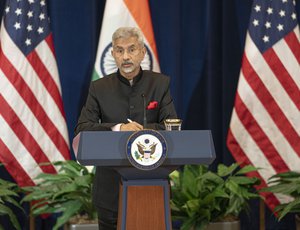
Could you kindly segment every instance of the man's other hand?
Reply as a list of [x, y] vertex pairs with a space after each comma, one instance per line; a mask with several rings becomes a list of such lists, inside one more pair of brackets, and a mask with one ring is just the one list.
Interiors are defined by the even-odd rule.
[[133, 121], [133, 122], [128, 123], [126, 124], [122, 124], [120, 128], [120, 131], [138, 131], [143, 129], [143, 126], [138, 123]]

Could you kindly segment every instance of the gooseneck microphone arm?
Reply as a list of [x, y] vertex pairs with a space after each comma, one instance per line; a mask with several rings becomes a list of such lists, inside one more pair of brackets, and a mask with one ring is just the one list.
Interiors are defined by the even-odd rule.
[[146, 109], [146, 98], [144, 93], [142, 93], [141, 96], [143, 99], [143, 126], [145, 130], [147, 124]]

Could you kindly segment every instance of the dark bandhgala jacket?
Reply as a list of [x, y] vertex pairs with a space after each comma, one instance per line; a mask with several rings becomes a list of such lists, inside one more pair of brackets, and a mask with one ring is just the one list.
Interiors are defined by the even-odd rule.
[[[143, 70], [135, 77], [131, 86], [128, 80], [121, 76], [118, 72], [107, 76], [91, 83], [87, 100], [85, 105], [82, 110], [74, 133], [77, 134], [81, 131], [111, 131], [111, 127], [120, 123], [128, 123], [127, 119], [130, 119], [143, 125], [144, 111], [144, 102], [147, 108], [146, 111], [147, 124], [146, 128], [158, 130], [164, 129], [163, 120], [170, 118], [177, 118], [176, 112], [174, 106], [169, 87], [170, 81], [169, 77], [162, 74]], [[93, 193], [94, 204], [98, 207], [105, 208], [116, 212], [118, 208], [118, 196], [120, 176], [115, 170], [105, 167], [97, 167], [95, 176]], [[101, 148], [98, 153], [101, 154]]]

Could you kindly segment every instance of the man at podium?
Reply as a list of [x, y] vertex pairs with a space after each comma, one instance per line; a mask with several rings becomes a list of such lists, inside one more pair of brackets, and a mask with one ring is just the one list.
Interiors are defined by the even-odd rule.
[[[142, 33], [138, 28], [126, 27], [121, 27], [115, 31], [112, 37], [112, 44], [113, 48], [111, 53], [118, 68], [117, 72], [108, 75], [98, 80], [91, 82], [86, 103], [82, 110], [77, 124], [75, 130], [76, 135], [82, 131], [136, 131], [144, 129], [153, 129], [157, 130], [164, 129], [163, 120], [168, 119], [177, 118], [169, 87], [170, 81], [169, 77], [162, 74], [142, 69], [140, 65], [145, 56], [146, 52]], [[117, 172], [112, 169], [104, 167], [97, 167], [93, 190], [93, 200], [98, 212], [99, 224], [99, 229], [104, 230], [116, 229], [118, 212], [118, 199], [120, 176]]]

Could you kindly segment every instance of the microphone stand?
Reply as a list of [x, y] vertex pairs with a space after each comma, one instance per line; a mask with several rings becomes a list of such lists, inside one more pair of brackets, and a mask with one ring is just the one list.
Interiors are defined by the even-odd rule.
[[146, 109], [146, 100], [145, 95], [143, 92], [142, 95], [141, 95], [143, 99], [143, 126], [145, 130], [147, 124]]

